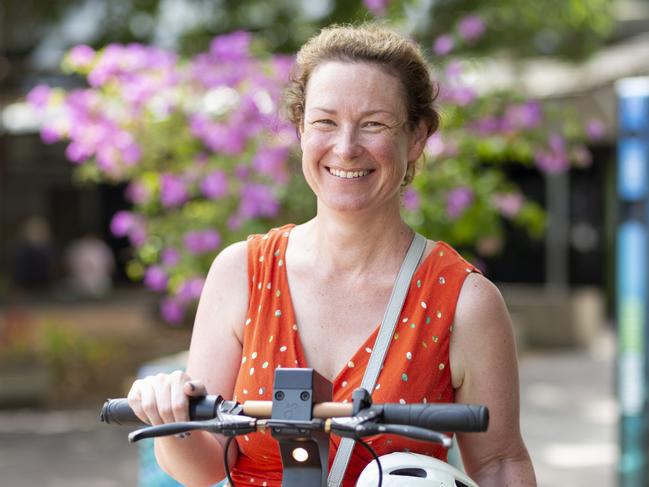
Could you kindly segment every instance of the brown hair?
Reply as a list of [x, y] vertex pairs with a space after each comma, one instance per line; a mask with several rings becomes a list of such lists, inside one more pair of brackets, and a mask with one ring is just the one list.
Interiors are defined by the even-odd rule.
[[[296, 62], [290, 77], [290, 83], [285, 96], [285, 106], [289, 120], [299, 129], [303, 126], [307, 82], [317, 66], [330, 61], [375, 63], [400, 80], [404, 88], [409, 126], [414, 129], [422, 120], [426, 123], [429, 136], [435, 132], [439, 125], [439, 115], [433, 105], [439, 91], [437, 83], [430, 76], [427, 64], [419, 46], [413, 41], [407, 39], [392, 31], [374, 24], [366, 24], [361, 26], [335, 25], [322, 29], [320, 33], [306, 42], [298, 52]], [[415, 171], [415, 161], [409, 161], [407, 172], [403, 182], [405, 186], [412, 181]]]

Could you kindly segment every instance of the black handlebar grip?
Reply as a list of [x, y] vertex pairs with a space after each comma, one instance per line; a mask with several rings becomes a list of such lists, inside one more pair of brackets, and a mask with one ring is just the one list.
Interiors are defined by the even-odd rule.
[[137, 417], [129, 406], [126, 398], [120, 398], [116, 399], [107, 399], [102, 407], [100, 415], [100, 421], [109, 424], [116, 424], [120, 425], [125, 424], [143, 424], [141, 420]]
[[452, 403], [450, 404], [414, 404], [410, 405], [392, 404], [382, 404], [383, 414], [383, 422], [387, 424], [398, 424], [416, 426], [432, 430], [446, 432], [482, 432], [488, 430], [489, 416], [488, 408], [484, 406]]
[[[100, 421], [110, 424], [116, 424], [120, 425], [131, 424], [143, 424], [141, 420], [137, 417], [129, 406], [126, 398], [107, 399], [101, 410], [100, 417]], [[210, 395], [199, 398], [189, 400], [189, 414], [190, 420], [208, 420], [216, 417], [218, 406], [222, 400], [221, 396], [213, 395]]]

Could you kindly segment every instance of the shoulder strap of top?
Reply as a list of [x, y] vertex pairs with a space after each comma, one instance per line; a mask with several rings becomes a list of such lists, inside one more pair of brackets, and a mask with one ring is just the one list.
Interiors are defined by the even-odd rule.
[[[385, 358], [397, 321], [405, 300], [412, 278], [423, 255], [426, 245], [426, 239], [416, 232], [397, 276], [370, 358], [361, 383], [361, 387], [372, 393]], [[354, 447], [354, 440], [347, 438], [343, 438], [340, 443], [328, 478], [328, 487], [340, 487]]]

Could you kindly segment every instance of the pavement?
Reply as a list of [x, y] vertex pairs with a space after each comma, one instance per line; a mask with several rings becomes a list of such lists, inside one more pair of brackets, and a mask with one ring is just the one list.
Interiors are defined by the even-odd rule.
[[614, 389], [615, 363], [615, 348], [613, 339], [606, 335], [589, 351], [572, 352], [532, 353], [525, 356], [520, 364], [521, 394], [521, 425], [523, 436], [535, 467], [539, 487], [580, 486], [616, 487], [617, 483], [616, 468], [619, 454], [617, 442], [618, 430], [618, 412]]
[[[613, 487], [617, 485], [615, 470], [617, 459], [617, 411], [613, 393], [614, 361], [614, 345], [611, 337], [602, 337], [591, 350], [552, 352], [527, 351], [520, 362], [521, 389], [521, 423], [524, 437], [535, 466], [539, 487], [569, 486], [574, 487], [586, 486]], [[4, 487], [90, 487], [137, 486], [138, 450], [126, 441], [128, 428], [102, 425], [98, 421], [98, 411], [0, 411], [0, 484]]]

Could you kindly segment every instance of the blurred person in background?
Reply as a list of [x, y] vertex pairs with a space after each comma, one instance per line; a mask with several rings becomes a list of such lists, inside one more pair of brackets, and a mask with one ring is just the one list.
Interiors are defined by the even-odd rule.
[[51, 237], [51, 230], [49, 224], [42, 216], [32, 216], [21, 225], [17, 237], [12, 246], [10, 251], [9, 266], [11, 294], [15, 299], [19, 295], [48, 290], [54, 278], [55, 260], [55, 252]]
[[[312, 367], [333, 383], [334, 401], [346, 401], [360, 384], [398, 271], [415, 232], [401, 219], [401, 195], [411, 179], [428, 137], [438, 129], [439, 116], [433, 105], [438, 91], [418, 46], [390, 30], [371, 26], [327, 28], [304, 45], [298, 54], [287, 98], [289, 116], [299, 133], [304, 177], [317, 197], [317, 216], [302, 225], [289, 224], [227, 247], [212, 263], [198, 308], [186, 371], [147, 377], [132, 384], [128, 403], [142, 420], [154, 424], [188, 420], [188, 396], [215, 394], [240, 400], [270, 400], [275, 367]], [[429, 240], [409, 291], [373, 396], [375, 402], [455, 402], [484, 404], [492, 411], [489, 431], [482, 434], [459, 434], [458, 438], [466, 470], [481, 486], [536, 486], [532, 464], [520, 433], [517, 361], [511, 322], [498, 289], [445, 243]], [[196, 431], [191, 436], [155, 439], [156, 458], [163, 469], [187, 486], [211, 485], [224, 478], [223, 437]], [[277, 444], [270, 436], [257, 433], [238, 438], [228, 454], [235, 484], [281, 486], [282, 467]], [[439, 446], [380, 434], [371, 444], [378, 455], [406, 450], [446, 459], [446, 451]], [[355, 448], [342, 485], [352, 486], [371, 457], [361, 448]], [[331, 437], [330, 464], [341, 439]]]
[[104, 297], [109, 294], [113, 286], [112, 275], [115, 270], [115, 259], [109, 246], [95, 234], [88, 233], [70, 244], [65, 253], [65, 261], [71, 289], [74, 294], [82, 297], [99, 298]]

